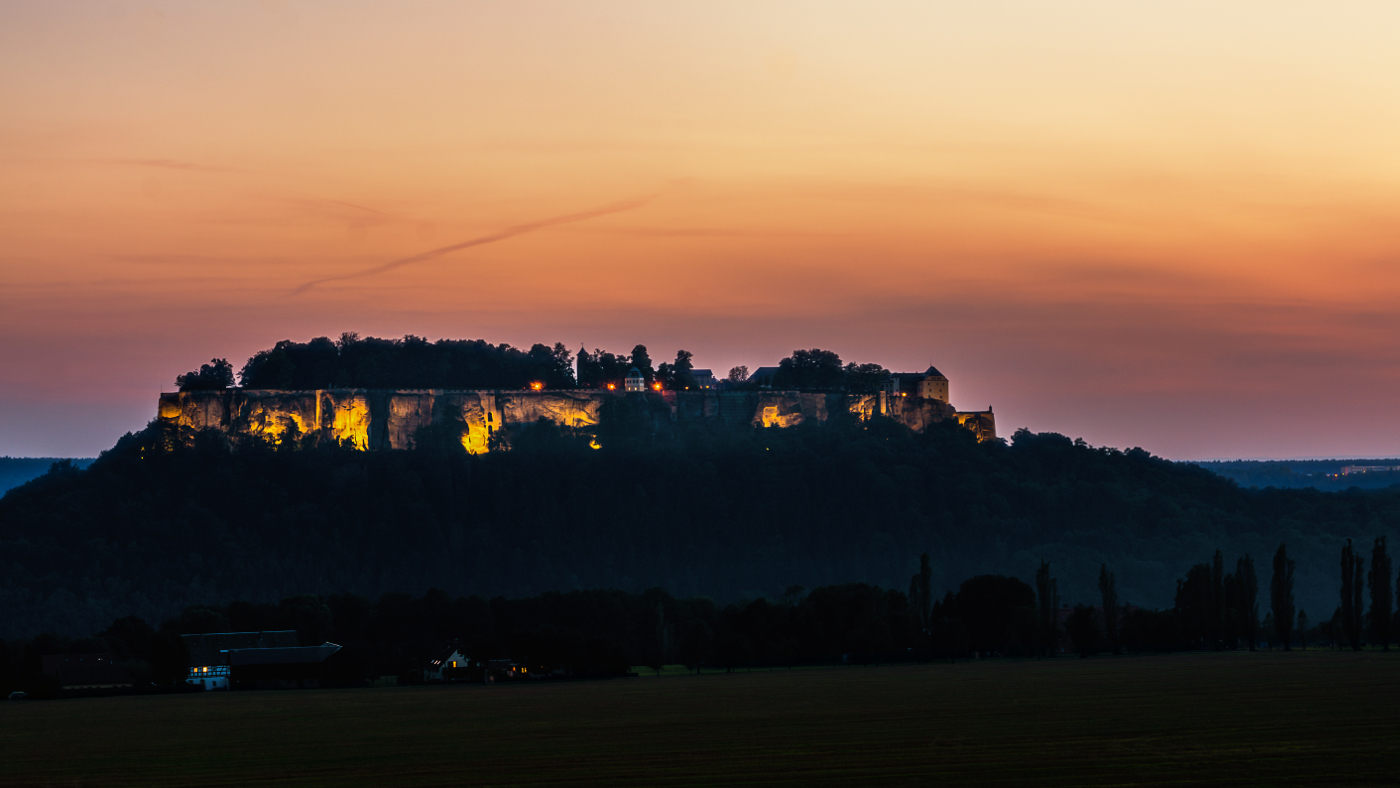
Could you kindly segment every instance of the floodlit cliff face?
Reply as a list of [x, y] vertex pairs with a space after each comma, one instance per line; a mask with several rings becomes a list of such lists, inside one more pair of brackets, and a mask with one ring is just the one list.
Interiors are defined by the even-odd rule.
[[843, 411], [863, 420], [884, 415], [919, 431], [944, 420], [955, 419], [985, 440], [996, 438], [992, 412], [961, 413], [937, 399], [879, 394], [849, 395], [791, 391], [653, 392], [642, 394], [593, 391], [346, 390], [288, 391], [231, 389], [219, 391], [196, 391], [161, 394], [158, 418], [172, 425], [193, 430], [218, 429], [232, 435], [259, 436], [275, 443], [307, 437], [352, 443], [362, 449], [410, 449], [420, 428], [454, 425], [467, 452], [486, 452], [499, 432], [545, 419], [567, 428], [588, 433], [600, 423], [603, 406], [610, 399], [629, 397], [644, 403], [654, 429], [662, 430], [672, 423], [697, 423], [729, 427], [790, 427], [809, 422], [822, 423]]

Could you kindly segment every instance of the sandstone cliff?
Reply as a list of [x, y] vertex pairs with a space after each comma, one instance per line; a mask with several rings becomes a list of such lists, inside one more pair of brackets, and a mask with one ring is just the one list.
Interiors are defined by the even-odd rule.
[[955, 419], [985, 440], [996, 437], [992, 412], [960, 413], [937, 399], [878, 394], [850, 395], [789, 391], [713, 391], [631, 394], [597, 391], [345, 390], [289, 391], [231, 389], [220, 391], [196, 391], [161, 394], [158, 417], [167, 423], [194, 430], [213, 428], [235, 435], [261, 436], [274, 442], [306, 436], [351, 443], [363, 449], [408, 449], [419, 429], [432, 425], [459, 424], [463, 446], [472, 454], [487, 451], [496, 432], [546, 419], [564, 427], [588, 432], [599, 424], [604, 404], [611, 398], [630, 397], [644, 401], [654, 429], [664, 429], [667, 423], [694, 423], [734, 427], [790, 427], [809, 422], [822, 423], [842, 411], [863, 419], [885, 415], [917, 431], [944, 420]]

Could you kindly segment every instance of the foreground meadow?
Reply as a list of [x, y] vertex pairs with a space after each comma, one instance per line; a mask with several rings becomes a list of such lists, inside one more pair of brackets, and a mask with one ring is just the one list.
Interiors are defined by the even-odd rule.
[[405, 785], [767, 785], [790, 784], [981, 785], [1343, 784], [1394, 784], [1400, 771], [1400, 654], [1312, 652], [1221, 654], [843, 668], [534, 684], [229, 693], [0, 703], [0, 785]]

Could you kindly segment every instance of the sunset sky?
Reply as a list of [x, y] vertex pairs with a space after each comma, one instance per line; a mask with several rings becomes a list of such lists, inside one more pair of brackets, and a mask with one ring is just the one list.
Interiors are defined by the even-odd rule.
[[[235, 363], [279, 340], [341, 334], [477, 338], [520, 346], [553, 341], [623, 352], [643, 342], [659, 362], [685, 347], [702, 368], [770, 365], [796, 348], [819, 347], [898, 370], [942, 369], [960, 409], [994, 408], [1003, 435], [1023, 426], [1175, 458], [1397, 456], [1400, 442], [1400, 4], [1269, 2], [848, 3], [824, 2], [65, 3], [10, 1], [0, 8], [0, 456], [92, 456], [150, 419], [175, 376], [217, 356]], [[435, 255], [431, 251], [493, 236], [500, 239]]]

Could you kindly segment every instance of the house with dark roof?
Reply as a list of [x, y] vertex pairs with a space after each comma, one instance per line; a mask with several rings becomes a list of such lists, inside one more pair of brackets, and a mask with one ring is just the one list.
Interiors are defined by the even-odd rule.
[[342, 649], [338, 644], [326, 642], [318, 646], [230, 649], [228, 653], [230, 687], [237, 689], [276, 689], [313, 688], [328, 684], [327, 660]]
[[931, 365], [924, 373], [890, 373], [887, 391], [896, 396], [907, 396], [934, 399], [949, 404], [949, 379]]
[[470, 666], [470, 661], [457, 644], [452, 644], [443, 648], [424, 670], [424, 681], [450, 681], [463, 678]]
[[778, 366], [764, 366], [757, 369], [750, 374], [746, 381], [753, 383], [761, 388], [771, 388], [773, 379], [780, 369]]
[[711, 369], [692, 369], [690, 373], [691, 377], [694, 381], [697, 388], [702, 389], [713, 389], [717, 388], [719, 383]]

